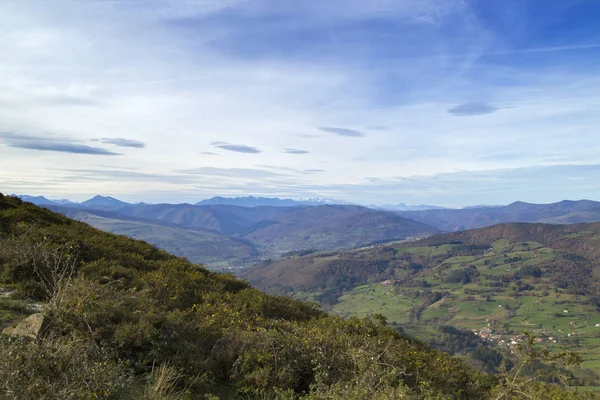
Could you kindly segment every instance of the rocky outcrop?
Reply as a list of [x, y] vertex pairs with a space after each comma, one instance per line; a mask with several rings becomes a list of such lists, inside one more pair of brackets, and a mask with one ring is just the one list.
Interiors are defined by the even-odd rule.
[[9, 327], [4, 329], [2, 333], [10, 336], [19, 337], [26, 337], [30, 339], [35, 340], [39, 339], [43, 334], [48, 325], [48, 318], [41, 313], [36, 313], [31, 315], [22, 321], [14, 327]]

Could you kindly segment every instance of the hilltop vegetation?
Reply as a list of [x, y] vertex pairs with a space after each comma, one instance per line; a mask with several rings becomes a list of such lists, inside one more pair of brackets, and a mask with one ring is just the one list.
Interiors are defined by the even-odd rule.
[[[291, 256], [246, 272], [243, 276], [259, 287], [275, 293], [283, 293], [320, 302], [323, 307], [344, 316], [362, 316], [380, 313], [397, 326], [452, 353], [473, 353], [481, 343], [495, 350], [509, 350], [523, 340], [524, 331], [535, 333], [544, 348], [556, 353], [564, 348], [583, 352], [584, 361], [577, 374], [579, 384], [599, 385], [600, 378], [597, 373], [600, 362], [600, 327], [594, 326], [600, 322], [600, 223], [571, 225], [509, 224], [431, 237], [417, 242], [395, 242], [349, 251], [316, 252], [300, 257]], [[496, 356], [486, 350], [487, 356], [475, 355], [488, 366]], [[448, 345], [453, 340], [471, 345], [464, 346]], [[460, 335], [451, 339], [447, 334]], [[448, 327], [459, 328], [449, 332]]]

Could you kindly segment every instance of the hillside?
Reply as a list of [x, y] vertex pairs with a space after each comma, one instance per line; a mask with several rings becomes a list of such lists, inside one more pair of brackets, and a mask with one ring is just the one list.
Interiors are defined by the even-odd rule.
[[441, 327], [454, 327], [476, 332], [479, 337], [500, 347], [512, 342], [526, 331], [535, 332], [546, 348], [555, 352], [563, 348], [584, 351], [584, 361], [579, 375], [595, 385], [600, 383], [597, 373], [600, 362], [600, 312], [600, 223], [570, 225], [520, 224], [498, 225], [480, 229], [434, 236], [415, 242], [393, 242], [350, 251], [334, 251], [318, 252], [299, 257], [290, 256], [245, 272], [241, 275], [258, 287], [274, 293], [286, 293], [297, 297], [313, 299], [332, 311], [344, 316], [382, 313], [389, 321], [422, 338], [428, 338], [435, 345]]
[[457, 231], [508, 222], [536, 222], [566, 224], [600, 220], [600, 203], [589, 201], [567, 201], [551, 204], [532, 204], [517, 202], [507, 206], [471, 208], [458, 210], [440, 209], [397, 212], [351, 205], [296, 205], [281, 199], [248, 197], [208, 199], [201, 205], [179, 204], [130, 204], [107, 196], [97, 196], [81, 204], [52, 201], [40, 196], [36, 197], [21, 196], [35, 203], [70, 216], [83, 215], [72, 210], [82, 210], [104, 219], [91, 218], [89, 222], [104, 230], [146, 240], [177, 255], [189, 257], [194, 261], [202, 262], [211, 267], [245, 267], [257, 259], [277, 258], [290, 251], [337, 249], [348, 249], [385, 241], [424, 236], [447, 231]]
[[116, 234], [123, 235], [150, 243], [173, 254], [186, 258], [192, 262], [205, 264], [213, 268], [246, 265], [253, 263], [258, 259], [259, 255], [253, 245], [247, 241], [228, 237], [214, 232], [195, 229], [186, 229], [159, 223], [152, 223], [147, 221], [122, 219], [108, 217], [115, 214], [81, 210], [73, 208], [57, 207], [48, 207], [51, 209], [78, 221], [84, 222], [98, 229]]
[[253, 230], [242, 236], [271, 254], [278, 255], [292, 250], [350, 248], [388, 240], [432, 234], [437, 231], [423, 223], [400, 217], [390, 212], [372, 210], [364, 207], [341, 205], [327, 205], [317, 207], [297, 208], [291, 212], [283, 214], [272, 219], [271, 223]]
[[111, 207], [56, 206], [43, 204], [50, 209], [77, 219], [83, 219], [101, 229], [142, 239], [181, 256], [194, 256], [193, 260], [206, 263], [210, 266], [242, 266], [257, 258], [277, 257], [285, 252], [306, 249], [351, 248], [376, 242], [435, 233], [435, 229], [420, 222], [404, 218], [388, 211], [379, 211], [357, 206], [334, 205], [285, 207], [273, 206], [244, 207], [228, 205], [218, 205], [160, 204], [154, 205], [140, 204]]
[[223, 234], [246, 239], [265, 251], [282, 253], [287, 251], [310, 248], [349, 248], [379, 241], [434, 233], [434, 229], [422, 223], [404, 218], [389, 212], [372, 210], [364, 207], [341, 205], [327, 205], [311, 207], [304, 206], [298, 207], [244, 207], [225, 205], [195, 206], [189, 205], [166, 205], [155, 205], [131, 206], [114, 210], [118, 214], [149, 220], [157, 220], [186, 228], [198, 228], [207, 229]]
[[600, 202], [586, 200], [574, 201], [565, 200], [557, 203], [545, 204], [534, 204], [522, 202], [516, 202], [506, 206], [482, 207], [474, 208], [415, 211], [399, 212], [402, 216], [420, 221], [437, 228], [443, 232], [473, 229], [507, 222], [554, 223], [568, 224], [600, 221]]
[[15, 337], [21, 325], [0, 336], [0, 396], [13, 399], [65, 399], [98, 398], [106, 399], [293, 398], [319, 399], [424, 398], [483, 399], [509, 395], [518, 391], [529, 397], [538, 395], [574, 399], [580, 396], [555, 387], [502, 376], [496, 378], [470, 369], [464, 362], [433, 350], [386, 327], [382, 318], [345, 320], [327, 315], [308, 304], [284, 298], [265, 295], [228, 275], [214, 273], [139, 241], [106, 233], [15, 198], [0, 195], [0, 275], [4, 296], [0, 302], [3, 318], [27, 310], [21, 299], [26, 296], [42, 303], [44, 324], [33, 340]]

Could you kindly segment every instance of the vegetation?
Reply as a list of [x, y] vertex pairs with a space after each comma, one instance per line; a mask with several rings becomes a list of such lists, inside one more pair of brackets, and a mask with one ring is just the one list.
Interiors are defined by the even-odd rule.
[[106, 215], [97, 215], [92, 212], [71, 208], [59, 207], [60, 212], [69, 217], [86, 223], [104, 231], [127, 236], [150, 243], [173, 254], [184, 257], [193, 262], [202, 263], [210, 268], [216, 269], [228, 267], [237, 267], [249, 265], [258, 260], [259, 255], [254, 246], [246, 240], [233, 238], [214, 232], [201, 229], [185, 228], [156, 221], [138, 221], [116, 216], [112, 214]]
[[404, 218], [391, 212], [374, 210], [363, 207], [346, 205], [332, 205], [288, 207], [269, 206], [248, 208], [229, 205], [207, 205], [195, 206], [184, 204], [175, 205], [167, 204], [150, 205], [144, 204], [124, 205], [118, 203], [114, 208], [92, 204], [83, 210], [80, 205], [70, 206], [47, 205], [53, 210], [103, 230], [144, 240], [173, 253], [204, 264], [213, 269], [248, 266], [258, 259], [277, 258], [285, 253], [310, 249], [351, 248], [381, 241], [433, 233], [437, 230], [420, 222]]
[[508, 224], [464, 232], [436, 236], [415, 242], [395, 242], [349, 251], [321, 252], [298, 258], [287, 258], [246, 272], [244, 276], [257, 286], [269, 291], [317, 301], [326, 309], [343, 316], [366, 316], [379, 313], [408, 334], [428, 341], [434, 347], [468, 359], [472, 366], [497, 373], [502, 355], [514, 353], [516, 346], [524, 341], [525, 331], [537, 335], [538, 345], [557, 355], [564, 349], [583, 352], [583, 363], [575, 369], [571, 385], [600, 386], [600, 363], [600, 298], [600, 223], [562, 226], [535, 224]]
[[[86, 225], [13, 198], [0, 195], [0, 260], [2, 284], [16, 289], [15, 296], [45, 302], [44, 312], [50, 322], [44, 332], [35, 340], [2, 335], [0, 341], [0, 394], [7, 399], [80, 399], [85, 398], [130, 399], [303, 398], [319, 399], [424, 398], [482, 399], [502, 393], [518, 398], [502, 379], [471, 369], [466, 363], [407, 338], [387, 325], [384, 317], [342, 319], [326, 315], [312, 305], [287, 298], [268, 296], [229, 276], [212, 272], [138, 241], [98, 231]], [[521, 388], [526, 398], [536, 397], [536, 393], [553, 393], [554, 398], [577, 398], [575, 394], [543, 385]]]

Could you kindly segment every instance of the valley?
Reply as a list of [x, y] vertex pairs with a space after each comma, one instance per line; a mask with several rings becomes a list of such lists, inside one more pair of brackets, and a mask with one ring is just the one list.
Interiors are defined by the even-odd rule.
[[351, 205], [323, 204], [319, 205], [267, 206], [245, 207], [227, 204], [192, 205], [188, 204], [128, 204], [113, 198], [97, 196], [83, 203], [55, 204], [43, 198], [30, 198], [43, 206], [106, 231], [145, 240], [175, 254], [216, 269], [236, 270], [249, 267], [259, 260], [278, 258], [287, 252], [308, 249], [322, 250], [326, 249], [353, 248], [378, 242], [432, 234], [440, 231], [424, 223], [403, 217], [392, 212]]
[[469, 231], [435, 236], [416, 242], [392, 242], [349, 251], [318, 252], [300, 257], [291, 257], [247, 271], [242, 275], [255, 285], [273, 293], [284, 293], [294, 297], [318, 302], [326, 309], [343, 317], [381, 314], [392, 324], [413, 336], [435, 344], [443, 327], [453, 327], [474, 333], [481, 340], [502, 351], [514, 352], [516, 345], [523, 341], [525, 332], [535, 335], [539, 345], [553, 352], [568, 349], [581, 352], [583, 359], [579, 376], [589, 384], [599, 384], [597, 372], [600, 368], [600, 290], [600, 224], [583, 224], [563, 226], [536, 224], [506, 224]]
[[217, 197], [192, 204], [132, 204], [107, 196], [96, 196], [81, 203], [64, 200], [50, 200], [42, 196], [22, 196], [25, 200], [82, 221], [109, 232], [127, 235], [147, 241], [175, 254], [206, 265], [211, 268], [237, 270], [250, 267], [260, 260], [277, 259], [289, 251], [349, 249], [376, 243], [471, 229], [509, 222], [535, 222], [565, 224], [600, 221], [600, 203], [586, 200], [541, 204], [518, 202], [503, 206], [448, 209], [432, 206], [415, 206], [416, 211], [398, 211], [412, 209], [405, 205], [372, 208], [336, 202], [330, 199], [307, 199], [298, 201], [287, 199], [252, 197], [227, 198]]
[[[586, 201], [539, 204], [516, 203], [504, 206], [455, 210], [436, 208], [426, 210], [393, 212], [352, 205], [321, 204], [313, 206], [253, 197], [232, 201], [246, 205], [225, 204], [229, 201], [223, 197], [200, 205], [180, 204], [128, 204], [115, 199], [98, 196], [83, 203], [48, 204], [47, 199], [40, 200], [43, 206], [103, 230], [147, 241], [163, 249], [213, 269], [233, 272], [263, 290], [317, 303], [324, 309], [343, 318], [382, 316], [397, 329], [492, 372], [497, 372], [502, 354], [512, 354], [525, 342], [527, 333], [535, 335], [537, 344], [554, 353], [567, 349], [583, 353], [583, 360], [576, 374], [579, 384], [594, 387], [600, 384], [600, 294], [600, 223], [567, 224], [574, 221], [596, 220], [598, 203]], [[525, 223], [520, 221], [541, 221], [545, 223]]]

